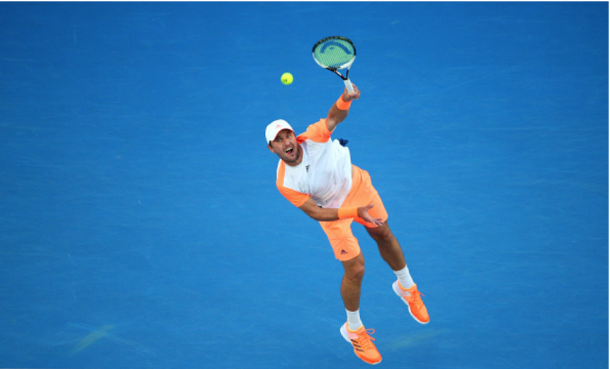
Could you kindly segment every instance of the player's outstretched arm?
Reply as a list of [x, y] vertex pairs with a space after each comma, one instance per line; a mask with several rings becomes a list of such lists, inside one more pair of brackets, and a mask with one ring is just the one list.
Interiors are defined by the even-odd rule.
[[[349, 109], [345, 110], [342, 110], [337, 107], [336, 103], [334, 103], [328, 113], [326, 121], [327, 127], [330, 132], [334, 130], [338, 124], [342, 122], [347, 116], [349, 112]], [[356, 85], [353, 84], [354, 92], [350, 92], [345, 88], [341, 97], [342, 101], [348, 102], [359, 99], [360, 95], [360, 92]]]
[[[299, 207], [302, 211], [315, 220], [320, 221], [332, 221], [340, 219], [338, 215], [338, 209], [326, 208], [320, 208], [312, 198], [310, 197], [304, 204]], [[358, 207], [358, 217], [359, 217], [368, 222], [378, 226], [383, 224], [383, 220], [379, 218], [374, 218], [369, 215], [368, 210], [373, 207], [374, 203], [363, 207]]]

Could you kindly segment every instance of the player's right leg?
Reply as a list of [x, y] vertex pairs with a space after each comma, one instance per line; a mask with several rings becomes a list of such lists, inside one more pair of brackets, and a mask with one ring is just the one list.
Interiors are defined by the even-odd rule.
[[341, 283], [341, 294], [347, 314], [348, 321], [339, 329], [341, 334], [352, 346], [356, 355], [364, 361], [370, 364], [375, 364], [381, 361], [381, 356], [372, 342], [373, 340], [370, 336], [371, 332], [365, 329], [360, 319], [359, 310], [361, 287], [365, 271], [364, 258], [360, 250], [357, 239], [353, 235], [351, 228], [352, 218], [328, 222], [320, 222], [321, 226], [327, 235], [333, 249], [335, 256], [342, 264], [344, 268], [344, 274]]
[[361, 252], [359, 255], [352, 259], [342, 262], [344, 269], [344, 274], [341, 285], [341, 294], [346, 310], [351, 311], [358, 311], [360, 301], [361, 287], [365, 271], [365, 266], [363, 254]]
[[347, 342], [351, 343], [355, 353], [360, 359], [369, 364], [377, 364], [381, 362], [382, 358], [372, 341], [375, 339], [369, 335], [374, 333], [374, 329], [367, 330], [363, 325], [355, 331], [349, 329], [348, 323], [346, 323], [340, 328], [340, 333]]
[[359, 313], [359, 306], [362, 282], [365, 270], [363, 256], [361, 253], [353, 259], [347, 260], [342, 262], [345, 271], [341, 286], [341, 294], [348, 317], [348, 321], [341, 327], [340, 332], [344, 339], [351, 344], [354, 349], [355, 354], [363, 361], [370, 364], [376, 364], [381, 362], [382, 358], [373, 342], [375, 340], [370, 336], [375, 330], [367, 330], [360, 320]]

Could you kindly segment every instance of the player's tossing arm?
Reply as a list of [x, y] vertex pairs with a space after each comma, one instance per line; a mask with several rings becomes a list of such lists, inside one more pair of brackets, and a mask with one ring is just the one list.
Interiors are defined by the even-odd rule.
[[337, 125], [343, 121], [347, 116], [349, 112], [349, 106], [352, 100], [357, 100], [360, 96], [360, 90], [353, 84], [354, 92], [350, 92], [345, 88], [342, 95], [336, 104], [334, 103], [328, 113], [326, 121], [327, 128], [331, 132], [335, 129]]
[[368, 222], [378, 226], [383, 224], [383, 220], [380, 218], [372, 218], [367, 211], [375, 205], [373, 204], [356, 208], [342, 208], [338, 209], [328, 208], [322, 208], [318, 206], [314, 200], [310, 197], [304, 204], [299, 207], [302, 211], [315, 220], [320, 221], [333, 221], [341, 219], [359, 217]]

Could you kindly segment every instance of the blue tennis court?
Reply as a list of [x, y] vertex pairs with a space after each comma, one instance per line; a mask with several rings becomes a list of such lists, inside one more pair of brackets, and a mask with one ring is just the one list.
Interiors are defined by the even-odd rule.
[[[339, 290], [343, 270], [319, 225], [285, 200], [274, 185], [278, 158], [267, 150], [262, 132], [271, 120], [286, 119], [300, 132], [325, 115], [344, 89], [340, 79], [316, 65], [310, 53], [314, 43], [325, 36], [342, 35], [354, 41], [358, 55], [349, 75], [363, 93], [333, 136], [348, 139], [353, 163], [369, 171], [389, 213], [392, 230], [400, 242], [432, 319], [427, 326], [417, 324], [391, 289], [395, 277], [362, 227], [353, 226], [367, 262], [360, 313], [367, 328], [372, 328], [385, 368], [503, 369], [508, 368], [608, 368], [608, 80], [608, 2], [328, 2], [36, 3], [2, 2], [0, 14], [0, 368], [193, 368], [236, 369], [365, 367], [338, 332], [346, 317]], [[284, 71], [295, 75], [289, 87], [279, 81]]]

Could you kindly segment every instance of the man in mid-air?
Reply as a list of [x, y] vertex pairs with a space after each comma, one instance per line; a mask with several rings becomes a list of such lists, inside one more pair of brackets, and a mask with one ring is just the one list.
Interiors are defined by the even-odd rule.
[[368, 172], [352, 164], [349, 149], [336, 140], [331, 142], [330, 137], [336, 126], [347, 117], [352, 101], [360, 98], [360, 90], [354, 84], [354, 93], [345, 89], [341, 97], [331, 107], [326, 118], [310, 125], [305, 132], [297, 136], [291, 126], [285, 120], [276, 120], [268, 125], [265, 132], [268, 149], [280, 158], [277, 170], [277, 187], [283, 196], [313, 219], [318, 221], [328, 237], [336, 258], [343, 263], [344, 274], [341, 284], [341, 294], [347, 315], [347, 322], [341, 326], [340, 331], [345, 340], [351, 343], [357, 356], [369, 364], [378, 364], [382, 359], [370, 336], [375, 330], [366, 330], [360, 318], [359, 308], [361, 289], [365, 268], [365, 262], [358, 243], [351, 230], [353, 220], [363, 225], [371, 237], [376, 241], [380, 254], [398, 277], [391, 288], [405, 302], [414, 320], [425, 325], [430, 319], [417, 287], [410, 275], [401, 247], [387, 224], [388, 215], [379, 195], [373, 186]]

